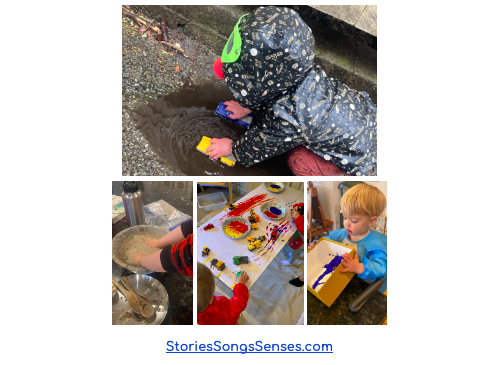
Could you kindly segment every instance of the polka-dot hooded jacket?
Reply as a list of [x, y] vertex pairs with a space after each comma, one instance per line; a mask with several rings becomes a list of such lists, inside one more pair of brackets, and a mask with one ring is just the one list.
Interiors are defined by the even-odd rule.
[[238, 29], [241, 45], [239, 50], [232, 49], [239, 57], [233, 62], [224, 62], [224, 52], [230, 52], [234, 38], [233, 33], [223, 53], [222, 74], [234, 97], [242, 106], [255, 111], [267, 111], [262, 123], [256, 123], [244, 134], [234, 141], [232, 151], [239, 164], [249, 166], [271, 157], [285, 152], [299, 145], [304, 146], [323, 158], [337, 165], [344, 172], [351, 175], [373, 175], [377, 161], [377, 110], [367, 93], [356, 91], [328, 76], [319, 66], [314, 64], [315, 50], [314, 40], [311, 30], [294, 10], [286, 8], [267, 7], [258, 9], [240, 19]]

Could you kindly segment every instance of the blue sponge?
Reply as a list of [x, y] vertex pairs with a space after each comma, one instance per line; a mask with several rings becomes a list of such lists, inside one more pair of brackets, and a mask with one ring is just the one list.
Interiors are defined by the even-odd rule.
[[216, 114], [235, 123], [244, 127], [247, 129], [249, 129], [252, 123], [253, 116], [250, 114], [240, 119], [233, 119], [228, 116], [230, 114], [234, 114], [230, 111], [226, 111], [226, 107], [223, 102], [220, 102], [218, 107], [216, 110]]

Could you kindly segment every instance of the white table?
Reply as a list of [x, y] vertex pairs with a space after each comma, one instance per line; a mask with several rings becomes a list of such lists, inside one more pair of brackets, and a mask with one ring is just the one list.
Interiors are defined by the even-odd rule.
[[[234, 204], [243, 206], [250, 200], [259, 200], [239, 214], [247, 219], [252, 208], [260, 218], [258, 225], [258, 230], [252, 230], [246, 237], [234, 240], [227, 238], [222, 231], [222, 222], [227, 218], [230, 211], [223, 211], [200, 227], [197, 232], [197, 261], [205, 265], [211, 270], [215, 277], [219, 278], [225, 285], [232, 289], [236, 282], [236, 276], [235, 271], [238, 267], [249, 274], [249, 280], [246, 284], [249, 289], [258, 279], [272, 260], [288, 241], [296, 230], [291, 214], [294, 204], [304, 202], [304, 192], [286, 186], [284, 191], [277, 193], [270, 192], [263, 184], [239, 200]], [[280, 220], [273, 220], [261, 213], [260, 206], [267, 201], [277, 201], [286, 208], [286, 216]], [[256, 238], [264, 234], [269, 238], [275, 224], [280, 225], [280, 234], [275, 242], [266, 240], [262, 243], [262, 247], [250, 252], [248, 248], [247, 237], [251, 236]], [[215, 258], [223, 262], [227, 266], [222, 272], [215, 267], [211, 268], [210, 261]], [[233, 265], [233, 256], [248, 256], [249, 264]], [[202, 250], [205, 245], [211, 250], [208, 256], [202, 257]], [[212, 223], [215, 227], [206, 231], [202, 228]]]

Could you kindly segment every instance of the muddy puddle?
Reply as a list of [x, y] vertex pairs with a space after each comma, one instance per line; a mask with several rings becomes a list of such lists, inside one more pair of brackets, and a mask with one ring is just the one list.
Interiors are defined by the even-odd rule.
[[[287, 165], [285, 153], [250, 167], [243, 167], [237, 163], [234, 167], [230, 167], [217, 160], [212, 160], [207, 156], [195, 149], [203, 136], [214, 138], [228, 138], [233, 139], [245, 133], [246, 129], [216, 115], [215, 111], [220, 101], [226, 101], [233, 100], [232, 94], [225, 85], [205, 84], [207, 85], [186, 86], [177, 92], [164, 97], [161, 97], [147, 105], [141, 105], [131, 113], [135, 126], [144, 136], [152, 148], [163, 161], [167, 165], [174, 171], [191, 176], [202, 175], [248, 175], [255, 176], [262, 175], [283, 176], [292, 174]], [[253, 113], [255, 122], [261, 120], [260, 116]]]

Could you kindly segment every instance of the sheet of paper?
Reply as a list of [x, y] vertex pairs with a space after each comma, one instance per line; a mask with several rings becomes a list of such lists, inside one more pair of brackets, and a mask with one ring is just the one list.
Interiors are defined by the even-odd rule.
[[[197, 261], [209, 267], [214, 275], [230, 288], [234, 287], [236, 280], [235, 271], [238, 267], [249, 274], [249, 280], [246, 284], [249, 288], [254, 284], [272, 260], [288, 241], [296, 230], [291, 216], [291, 212], [294, 204], [302, 202], [304, 197], [303, 192], [289, 187], [280, 193], [271, 193], [263, 184], [235, 203], [238, 208], [233, 211], [223, 211], [200, 227], [197, 232]], [[243, 217], [247, 219], [252, 208], [259, 217], [258, 230], [252, 230], [248, 236], [235, 240], [227, 238], [222, 231], [222, 224], [225, 219], [232, 217]], [[260, 206], [267, 201], [277, 201], [286, 208], [286, 216], [280, 220], [273, 220], [265, 216], [260, 210]], [[262, 247], [251, 252], [248, 249], [247, 237], [251, 236], [256, 238], [264, 234], [268, 238], [263, 242]], [[250, 264], [233, 265], [233, 256], [248, 256]], [[210, 261], [215, 258], [225, 263], [226, 267], [222, 272], [215, 267], [211, 268]], [[276, 241], [269, 240], [274, 225], [278, 225], [280, 233]], [[205, 245], [211, 250], [209, 256], [203, 257], [201, 252]], [[215, 227], [206, 231], [202, 228], [210, 223]]]

